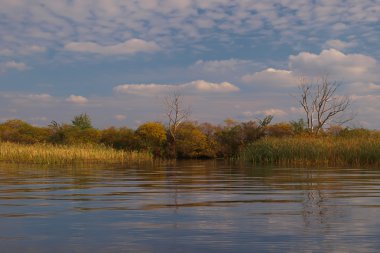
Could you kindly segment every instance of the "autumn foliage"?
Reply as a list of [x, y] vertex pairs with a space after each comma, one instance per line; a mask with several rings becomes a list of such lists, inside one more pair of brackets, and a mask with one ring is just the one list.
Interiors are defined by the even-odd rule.
[[[228, 118], [223, 124], [199, 123], [190, 121], [186, 121], [180, 124], [176, 130], [176, 139], [174, 144], [168, 127], [160, 122], [145, 122], [136, 129], [111, 127], [104, 129], [97, 129], [92, 126], [89, 116], [84, 113], [75, 117], [71, 124], [52, 121], [47, 127], [37, 127], [20, 120], [8, 120], [0, 125], [0, 142], [7, 142], [24, 144], [71, 145], [99, 145], [112, 148], [116, 150], [147, 152], [157, 157], [168, 158], [240, 158], [247, 156], [256, 161], [261, 160], [255, 156], [261, 152], [265, 156], [269, 155], [262, 150], [269, 150], [269, 143], [265, 140], [270, 140], [271, 145], [277, 140], [276, 147], [282, 143], [306, 143], [311, 139], [336, 138], [344, 139], [361, 138], [370, 138], [367, 136], [379, 136], [379, 132], [362, 129], [351, 129], [335, 126], [325, 130], [318, 137], [308, 131], [303, 120], [271, 124], [272, 117], [268, 116], [262, 120], [242, 122], [238, 122]], [[289, 142], [289, 140], [301, 140], [299, 141]], [[275, 149], [271, 146], [272, 154]]]

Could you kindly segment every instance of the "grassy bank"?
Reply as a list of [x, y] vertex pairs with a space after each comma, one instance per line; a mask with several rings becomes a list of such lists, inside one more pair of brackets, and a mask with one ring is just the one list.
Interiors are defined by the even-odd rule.
[[339, 166], [380, 166], [380, 137], [344, 137], [289, 137], [287, 138], [264, 138], [248, 146], [240, 155], [240, 159], [246, 161], [256, 164], [287, 165], [297, 166], [298, 165], [316, 165]]
[[130, 152], [117, 150], [100, 145], [87, 145], [69, 146], [45, 144], [37, 144], [29, 145], [4, 142], [0, 142], [0, 161], [6, 162], [19, 163], [51, 164], [65, 164], [90, 163], [96, 163], [119, 164], [136, 162], [151, 161], [153, 158], [151, 154], [143, 152], [135, 152], [137, 151]]

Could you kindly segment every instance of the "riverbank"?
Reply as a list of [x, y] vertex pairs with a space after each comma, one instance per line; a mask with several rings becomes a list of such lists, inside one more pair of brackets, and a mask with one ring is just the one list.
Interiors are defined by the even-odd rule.
[[306, 166], [313, 165], [336, 166], [380, 166], [380, 138], [376, 137], [311, 137], [298, 137], [273, 138], [273, 137], [264, 138], [247, 146], [240, 154], [239, 159], [245, 161], [255, 164], [266, 165], [282, 165], [295, 166], [299, 165]]
[[122, 164], [136, 162], [145, 162], [153, 160], [153, 156], [148, 152], [126, 151], [118, 150], [102, 145], [75, 145], [71, 146], [63, 145], [41, 144], [33, 144], [31, 145], [6, 142], [0, 142], [0, 161], [4, 162], [19, 163], [46, 164], [66, 164], [64, 165], [83, 163]]

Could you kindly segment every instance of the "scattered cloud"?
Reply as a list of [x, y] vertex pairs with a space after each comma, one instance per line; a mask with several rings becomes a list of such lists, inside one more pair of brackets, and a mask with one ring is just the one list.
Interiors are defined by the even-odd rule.
[[333, 40], [330, 40], [325, 43], [324, 46], [325, 49], [334, 49], [343, 51], [344, 50], [350, 48], [356, 47], [357, 45], [357, 43], [355, 42], [347, 42], [337, 39]]
[[28, 106], [37, 105], [46, 105], [46, 103], [54, 102], [55, 98], [49, 94], [45, 93], [31, 93], [27, 94], [23, 93], [8, 93], [2, 92], [4, 93], [0, 93], [0, 98], [1, 98], [5, 101], [10, 104], [25, 105], [30, 105]]
[[241, 113], [244, 117], [249, 118], [253, 117], [255, 114], [254, 112], [250, 111], [244, 111]]
[[[149, 52], [158, 50], [156, 43], [146, 46], [147, 41], [156, 41], [165, 48], [169, 49], [178, 45], [182, 48], [184, 44], [195, 47], [199, 46], [199, 41], [224, 42], [228, 41], [241, 40], [242, 35], [249, 35], [249, 38], [260, 39], [264, 34], [266, 38], [277, 38], [269, 44], [275, 44], [279, 41], [289, 43], [303, 41], [307, 41], [321, 45], [329, 38], [343, 33], [345, 37], [363, 34], [363, 43], [367, 43], [371, 40], [378, 38], [379, 32], [377, 28], [379, 20], [378, 9], [378, 2], [371, 0], [363, 0], [354, 4], [344, 3], [340, 1], [304, 1], [300, 0], [242, 1], [213, 0], [205, 1], [176, 0], [106, 1], [78, 0], [64, 1], [52, 1], [36, 0], [31, 9], [29, 1], [24, 0], [12, 1], [0, 0], [1, 7], [0, 14], [3, 20], [0, 35], [4, 42], [1, 48], [6, 48], [14, 45], [17, 49], [38, 43], [57, 50], [58, 44], [65, 44], [67, 50], [78, 52], [88, 52], [106, 55], [113, 55], [117, 53], [109, 53], [121, 50], [112, 47], [118, 45], [123, 48], [121, 41], [135, 40], [136, 36], [141, 39], [138, 46], [132, 45], [138, 48], [137, 52]], [[127, 55], [137, 49], [122, 49], [122, 54]], [[206, 47], [212, 49], [215, 44], [211, 43]]]
[[30, 100], [44, 102], [49, 102], [53, 100], [53, 97], [51, 95], [44, 93], [42, 94], [31, 94], [25, 95], [25, 99], [26, 98]]
[[21, 49], [20, 53], [24, 55], [29, 55], [37, 53], [42, 53], [46, 51], [47, 49], [46, 47], [42, 46], [34, 45], [30, 45], [32, 46], [28, 46], [22, 49]]
[[343, 83], [346, 88], [346, 92], [349, 92], [353, 94], [379, 90], [380, 84], [377, 80], [380, 80], [380, 65], [375, 58], [361, 54], [347, 54], [335, 49], [322, 50], [319, 54], [307, 52], [301, 52], [296, 55], [291, 55], [288, 62], [289, 70], [281, 70], [272, 68], [268, 68], [264, 70], [250, 74], [243, 75], [241, 79], [245, 84], [249, 84], [249, 87], [263, 88], [267, 87], [274, 88], [290, 88], [298, 86], [298, 76], [306, 76], [312, 78], [320, 77], [322, 75], [328, 75], [330, 80]]
[[22, 71], [28, 69], [28, 65], [22, 62], [12, 61], [7, 61], [9, 62], [0, 63], [0, 72], [4, 72], [10, 70], [15, 70]]
[[127, 118], [127, 116], [122, 114], [118, 114], [113, 117], [118, 121], [125, 121]]
[[337, 32], [341, 32], [349, 28], [348, 27], [345, 23], [343, 23], [340, 22], [335, 24], [332, 27], [332, 31]]
[[70, 51], [77, 52], [98, 54], [105, 55], [130, 55], [135, 54], [141, 52], [154, 52], [160, 50], [160, 47], [154, 42], [149, 42], [139, 39], [131, 39], [122, 43], [111, 45], [102, 45], [92, 42], [70, 42], [64, 46], [65, 50]]
[[12, 50], [8, 49], [0, 49], [0, 56], [11, 56], [13, 54]]
[[26, 56], [38, 53], [42, 53], [46, 51], [47, 49], [47, 48], [43, 46], [33, 45], [27, 45], [24, 47], [17, 48], [17, 50], [8, 48], [0, 49], [0, 56], [12, 56], [21, 55]]
[[288, 115], [288, 113], [281, 109], [273, 108], [268, 108], [270, 109], [265, 109], [257, 111], [251, 112], [253, 111], [244, 111], [240, 114], [244, 117], [247, 118], [259, 118], [262, 116], [267, 116], [271, 115], [277, 118], [280, 117], [280, 118]]
[[85, 97], [76, 95], [70, 95], [66, 100], [66, 101], [74, 104], [78, 104], [80, 105], [88, 103], [89, 100]]
[[297, 86], [297, 80], [292, 71], [275, 69], [271, 68], [268, 68], [264, 70], [253, 74], [249, 74], [245, 75], [241, 78], [244, 83], [254, 86], [271, 87], [293, 87]]
[[233, 59], [230, 59], [226, 60], [215, 60], [209, 61], [199, 60], [192, 66], [195, 68], [199, 68], [206, 72], [221, 72], [235, 70], [239, 68], [243, 68], [248, 65], [252, 65], [254, 63], [253, 62], [249, 60]]
[[115, 92], [121, 93], [141, 95], [154, 95], [160, 93], [168, 93], [173, 90], [179, 90], [187, 92], [212, 93], [223, 93], [236, 92], [240, 90], [237, 86], [228, 82], [216, 83], [209, 82], [202, 80], [198, 80], [187, 83], [175, 85], [171, 84], [127, 84], [116, 86], [114, 89]]
[[275, 108], [269, 108], [271, 109], [267, 109], [262, 111], [257, 111], [256, 114], [262, 114], [268, 116], [268, 115], [277, 116], [284, 116], [288, 115], [288, 113], [281, 109]]
[[358, 81], [375, 82], [379, 80], [380, 76], [380, 66], [375, 58], [361, 54], [345, 54], [342, 52], [335, 49], [331, 49], [327, 50], [323, 50], [320, 54], [316, 54], [307, 52], [302, 52], [297, 55], [291, 55], [289, 58], [289, 67], [293, 72], [305, 75], [316, 76], [327, 74], [342, 81], [351, 82]]
[[190, 88], [190, 89], [194, 88], [199, 91], [204, 92], [212, 92], [221, 93], [236, 92], [240, 90], [238, 87], [228, 82], [216, 83], [207, 82], [202, 80], [197, 80], [199, 81], [195, 81], [182, 85], [185, 88]]
[[[89, 102], [83, 86], [75, 87], [64, 82], [79, 83], [85, 80], [93, 85], [91, 102], [100, 105], [93, 111], [102, 121], [124, 124], [138, 120], [146, 120], [158, 111], [151, 96], [179, 89], [189, 96], [204, 119], [242, 115], [254, 115], [259, 112], [281, 115], [281, 110], [290, 114], [276, 117], [286, 119], [296, 114], [296, 109], [290, 109], [292, 100], [287, 89], [293, 89], [298, 75], [302, 74], [314, 77], [327, 73], [331, 79], [343, 83], [340, 91], [359, 96], [358, 102], [362, 111], [376, 109], [380, 83], [380, 53], [377, 42], [379, 37], [380, 9], [377, 0], [361, 0], [352, 4], [348, 1], [333, 1], [275, 0], [267, 1], [207, 0], [177, 0], [103, 1], [83, 0], [55, 1], [35, 0], [32, 5], [28, 0], [0, 0], [0, 58], [0, 74], [10, 71], [21, 71], [31, 68], [27, 65], [32, 63], [34, 68], [19, 75], [0, 75], [1, 90], [27, 90], [33, 93], [4, 98], [0, 107], [1, 113], [8, 117], [22, 115], [29, 119], [32, 115], [57, 115], [68, 103], [85, 104]], [[115, 94], [108, 97], [102, 93], [112, 89], [111, 83], [127, 83], [114, 87]], [[116, 116], [116, 112], [125, 112], [128, 118], [119, 122]], [[77, 59], [84, 59], [89, 56], [96, 55], [94, 61], [77, 63]], [[136, 96], [121, 97], [118, 93], [144, 95], [148, 97]], [[152, 53], [143, 57], [129, 57], [140, 53]], [[200, 96], [204, 94], [223, 94], [223, 100], [218, 96]], [[370, 116], [368, 121], [374, 124], [378, 117]], [[53, 92], [59, 97], [50, 97], [45, 91]], [[72, 95], [66, 99], [67, 90], [72, 94], [81, 94], [86, 96]], [[45, 101], [54, 101], [51, 107], [46, 106]], [[126, 113], [125, 108], [138, 109]], [[71, 107], [79, 112], [83, 107]], [[16, 108], [18, 113], [6, 111]], [[48, 83], [50, 87], [37, 84]], [[152, 85], [146, 82], [154, 79]], [[325, 49], [316, 53], [317, 48]], [[68, 80], [61, 76], [71, 76]]]

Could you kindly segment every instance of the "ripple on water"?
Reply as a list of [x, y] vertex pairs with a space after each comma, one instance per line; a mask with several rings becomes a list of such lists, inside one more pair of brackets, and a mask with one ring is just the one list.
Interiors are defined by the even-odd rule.
[[328, 252], [376, 252], [380, 245], [380, 171], [375, 169], [317, 168], [255, 168], [236, 166], [221, 162], [199, 161], [185, 161], [169, 166], [145, 166], [129, 168], [114, 168], [98, 166], [94, 168], [47, 168], [0, 165], [0, 238], [1, 252], [111, 252], [133, 251], [138, 252]]

